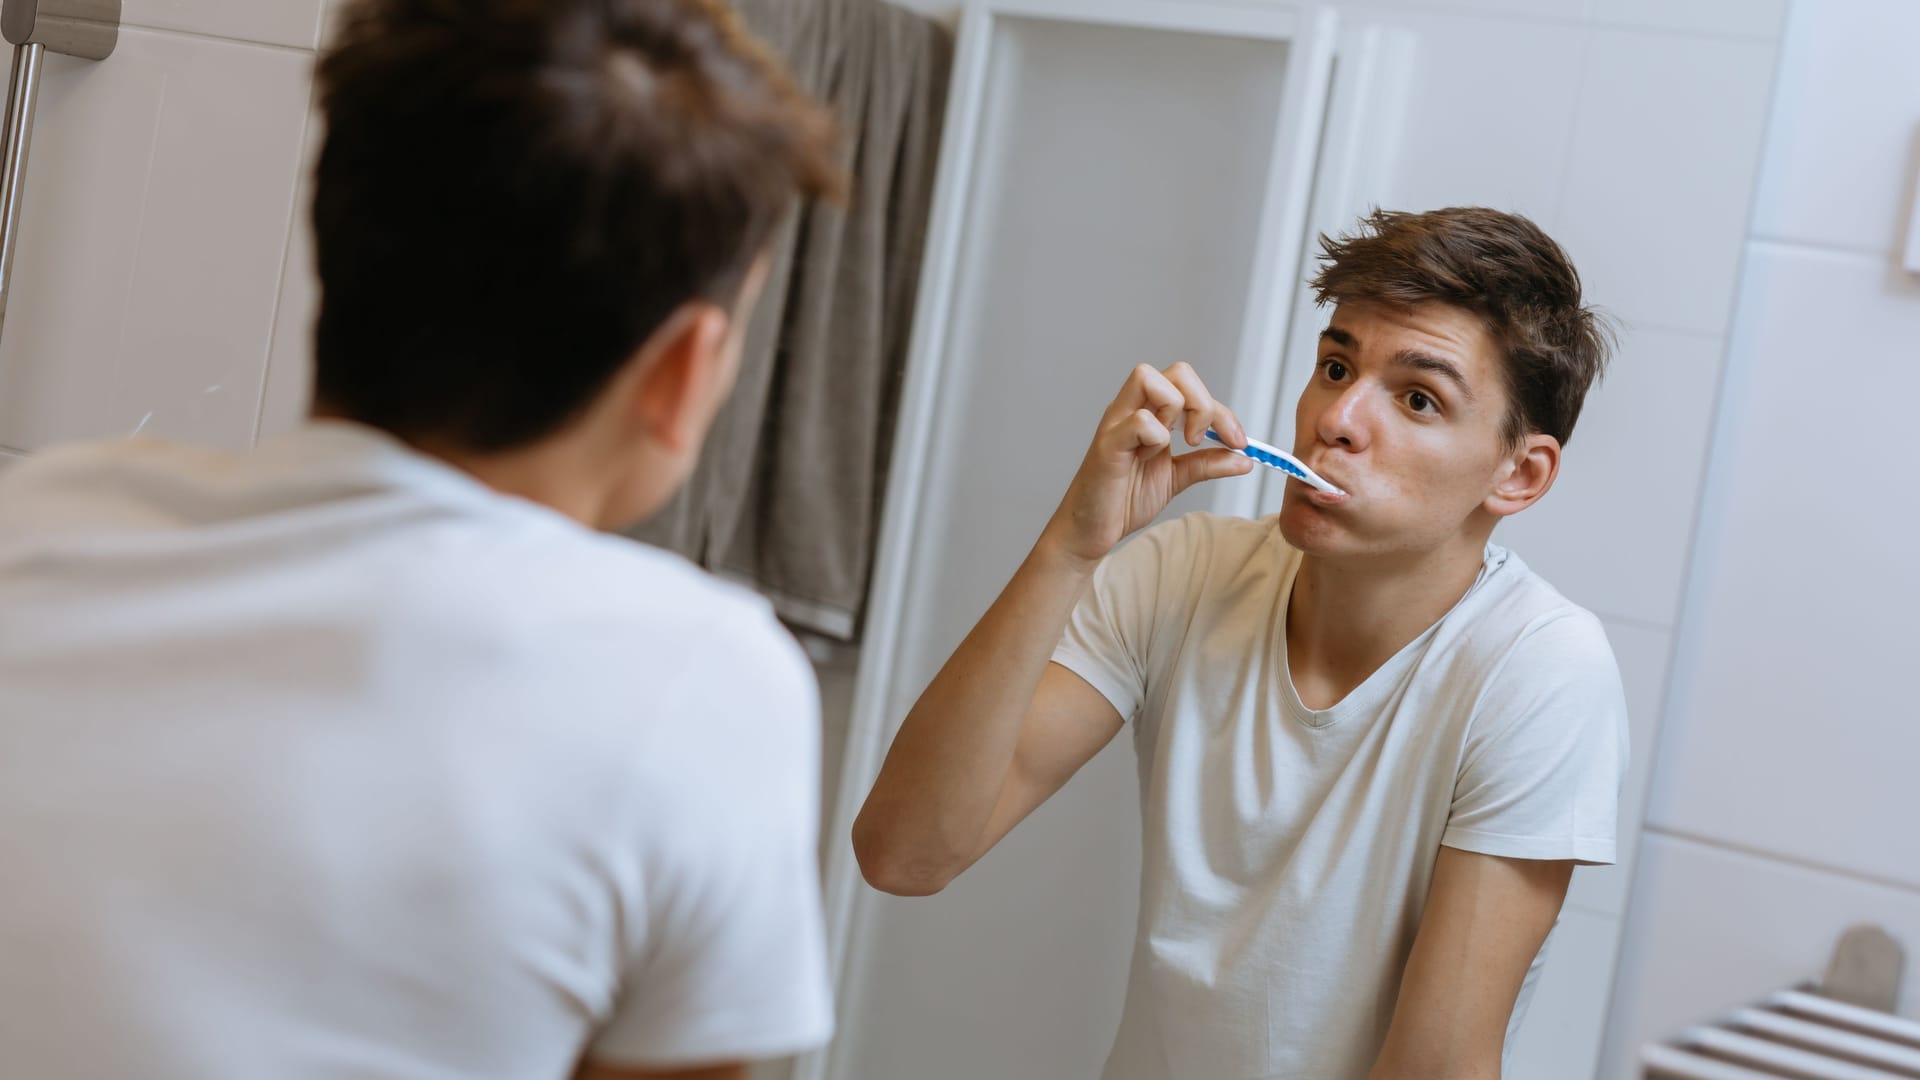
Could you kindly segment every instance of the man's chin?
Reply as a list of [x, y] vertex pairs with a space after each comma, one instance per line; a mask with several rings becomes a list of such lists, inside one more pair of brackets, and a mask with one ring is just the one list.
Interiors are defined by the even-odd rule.
[[1351, 537], [1348, 529], [1341, 523], [1333, 521], [1317, 507], [1305, 500], [1289, 498], [1278, 516], [1278, 524], [1283, 537], [1290, 546], [1306, 554], [1317, 555], [1334, 554], [1350, 545]]

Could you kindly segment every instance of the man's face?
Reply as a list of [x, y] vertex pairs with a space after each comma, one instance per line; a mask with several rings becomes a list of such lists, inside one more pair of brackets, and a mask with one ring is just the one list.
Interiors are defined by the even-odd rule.
[[1436, 302], [1407, 307], [1362, 301], [1340, 303], [1319, 342], [1316, 372], [1297, 404], [1295, 455], [1348, 494], [1330, 497], [1289, 479], [1279, 523], [1288, 542], [1305, 553], [1328, 557], [1380, 556], [1432, 551], [1456, 542], [1479, 541], [1493, 520], [1481, 513], [1511, 456], [1500, 431], [1508, 406], [1498, 346], [1474, 314]]

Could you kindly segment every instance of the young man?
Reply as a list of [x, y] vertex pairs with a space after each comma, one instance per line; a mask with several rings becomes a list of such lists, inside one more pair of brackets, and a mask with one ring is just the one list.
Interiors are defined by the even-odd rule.
[[1246, 432], [1187, 365], [1135, 371], [1105, 414], [1082, 466], [1026, 562], [906, 717], [853, 836], [868, 881], [898, 895], [933, 893], [977, 860], [1130, 722], [1141, 765], [1145, 844], [1139, 934], [1124, 1015], [1105, 1073], [1108, 1080], [1494, 1078], [1576, 863], [1611, 862], [1627, 727], [1618, 671], [1598, 622], [1489, 540], [1496, 523], [1547, 494], [1585, 393], [1605, 362], [1605, 339], [1563, 251], [1525, 218], [1474, 208], [1419, 214], [1375, 213], [1358, 235], [1325, 245], [1317, 297], [1337, 305], [1320, 341], [1317, 373], [1297, 404], [1295, 453], [1346, 493], [1332, 497], [1290, 481], [1281, 512], [1260, 522], [1188, 514], [1111, 551], [1191, 483], [1249, 472], [1251, 462], [1222, 448], [1172, 455], [1175, 431], [1193, 445], [1209, 425], [1240, 446]]
[[320, 280], [316, 423], [245, 456], [126, 441], [51, 452], [0, 477], [0, 1058], [10, 1076], [155, 1078], [744, 1077], [744, 1062], [821, 1044], [832, 1024], [816, 884], [817, 706], [810, 668], [763, 603], [668, 556], [598, 532], [646, 517], [680, 484], [732, 379], [761, 249], [794, 199], [837, 187], [827, 122], [709, 0], [359, 0], [318, 70], [327, 139], [317, 169], [315, 219]]

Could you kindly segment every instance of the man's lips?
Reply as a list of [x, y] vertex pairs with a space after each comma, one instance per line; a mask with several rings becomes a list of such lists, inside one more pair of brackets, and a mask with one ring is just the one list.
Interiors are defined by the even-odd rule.
[[1295, 480], [1308, 495], [1318, 497], [1318, 501], [1329, 504], [1343, 501], [1352, 496], [1354, 488], [1336, 471], [1329, 471], [1322, 463], [1308, 462], [1306, 458], [1295, 455], [1315, 473], [1341, 490], [1342, 494], [1336, 495], [1320, 491], [1311, 485]]

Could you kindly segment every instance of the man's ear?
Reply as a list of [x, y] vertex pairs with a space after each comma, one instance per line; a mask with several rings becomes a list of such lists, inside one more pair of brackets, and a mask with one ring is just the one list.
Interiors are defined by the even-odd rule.
[[1501, 463], [1494, 487], [1483, 504], [1490, 513], [1500, 517], [1509, 516], [1529, 507], [1547, 493], [1557, 476], [1561, 450], [1559, 440], [1550, 435], [1535, 433], [1527, 436]]
[[632, 416], [654, 440], [673, 452], [696, 449], [704, 439], [708, 425], [728, 387], [731, 373], [722, 370], [730, 327], [730, 317], [722, 307], [697, 300], [682, 306], [653, 334], [632, 361], [636, 368], [631, 392]]

